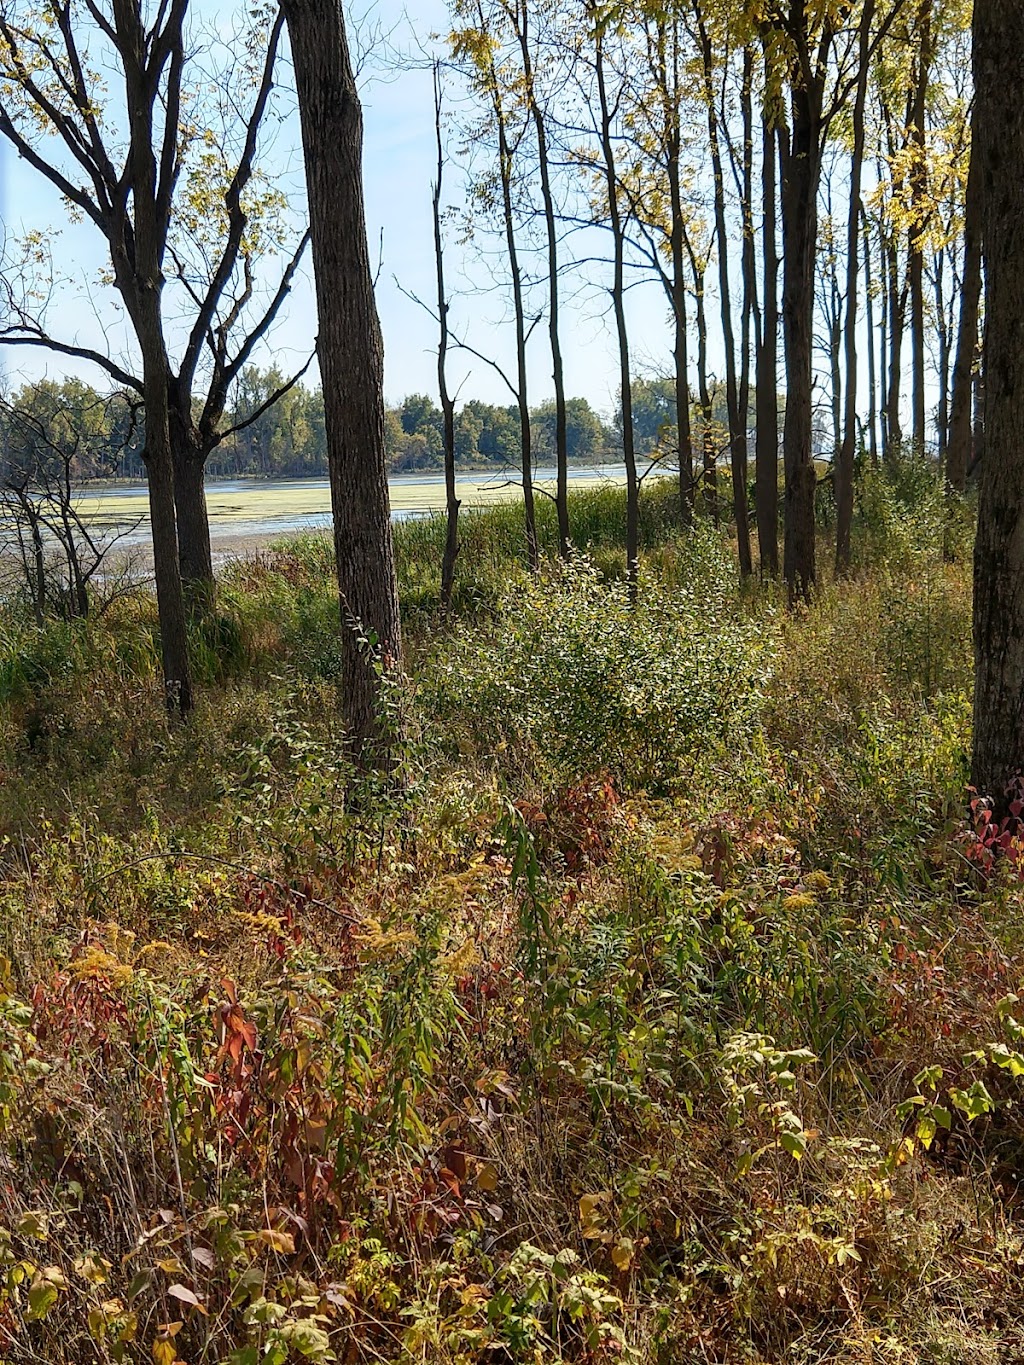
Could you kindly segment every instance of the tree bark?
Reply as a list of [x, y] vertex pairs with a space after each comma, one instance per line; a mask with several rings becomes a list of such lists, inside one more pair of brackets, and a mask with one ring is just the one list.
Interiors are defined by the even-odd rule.
[[980, 165], [986, 281], [985, 319], [985, 427], [988, 450], [981, 470], [977, 537], [974, 558], [974, 637], [976, 669], [972, 782], [978, 793], [993, 800], [998, 814], [1005, 813], [1007, 789], [1024, 768], [1024, 103], [1010, 96], [1019, 82], [1021, 53], [1024, 49], [1024, 0], [975, 0], [973, 25], [977, 142], [974, 151]]
[[381, 671], [398, 667], [401, 649], [400, 619], [389, 506], [384, 430], [383, 346], [372, 281], [365, 220], [362, 172], [362, 113], [350, 59], [341, 0], [284, 0], [283, 7], [290, 37], [304, 151], [319, 324], [318, 352], [322, 379], [342, 631], [342, 700], [344, 716], [359, 763], [382, 762], [385, 733], [379, 709]]
[[174, 471], [174, 494], [176, 513], [180, 577], [189, 605], [208, 605], [213, 599], [215, 584], [205, 488], [205, 465], [208, 452], [202, 448], [190, 408], [190, 392], [183, 396], [172, 383], [169, 405], [170, 436]]
[[972, 442], [972, 389], [978, 344], [979, 310], [982, 286], [981, 197], [981, 174], [975, 153], [977, 133], [975, 116], [972, 122], [971, 156], [965, 194], [964, 247], [963, 280], [961, 290], [959, 328], [953, 375], [950, 423], [946, 465], [946, 481], [948, 489], [963, 494], [966, 489]]

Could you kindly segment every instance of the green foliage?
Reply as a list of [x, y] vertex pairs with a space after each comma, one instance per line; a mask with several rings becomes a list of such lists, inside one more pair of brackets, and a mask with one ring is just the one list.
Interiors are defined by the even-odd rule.
[[582, 560], [537, 582], [520, 581], [499, 606], [493, 631], [456, 631], [423, 680], [422, 705], [481, 754], [511, 751], [517, 763], [532, 760], [569, 780], [606, 770], [630, 787], [672, 788], [687, 780], [686, 761], [700, 747], [713, 745], [756, 719], [759, 696], [767, 676], [765, 620], [755, 625], [730, 610], [719, 574], [729, 573], [725, 562], [712, 559], [686, 588], [666, 589], [645, 581], [635, 611], [622, 582], [605, 582], [592, 564]]

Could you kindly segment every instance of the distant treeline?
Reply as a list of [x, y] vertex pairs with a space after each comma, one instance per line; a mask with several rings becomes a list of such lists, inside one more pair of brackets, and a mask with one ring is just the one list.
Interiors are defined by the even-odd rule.
[[[0, 407], [0, 439], [5, 463], [38, 466], [45, 454], [70, 454], [74, 479], [145, 478], [141, 457], [143, 422], [138, 397], [121, 391], [102, 392], [76, 378], [35, 382], [3, 397]], [[263, 413], [258, 410], [287, 382], [278, 370], [249, 368], [242, 375], [223, 426], [229, 433], [211, 454], [206, 468], [213, 477], [295, 477], [327, 475], [327, 463], [322, 390], [297, 382]], [[518, 407], [493, 405], [472, 398], [458, 410], [455, 422], [455, 460], [461, 468], [517, 466], [521, 458]], [[394, 473], [443, 469], [442, 416], [438, 405], [427, 395], [415, 394], [386, 409], [386, 440], [390, 467]], [[659, 449], [675, 450], [673, 381], [657, 378], [634, 381], [633, 417], [638, 455], [648, 458]], [[568, 460], [577, 464], [616, 462], [622, 458], [620, 415], [608, 422], [582, 397], [567, 400]], [[535, 463], [542, 465], [555, 462], [555, 406], [548, 400], [532, 409], [532, 438]], [[716, 422], [724, 436], [725, 414], [716, 403]]]
[[[46, 453], [69, 455], [75, 480], [117, 477], [142, 479], [142, 414], [136, 397], [122, 392], [100, 392], [77, 378], [28, 384], [6, 397], [0, 422], [5, 462], [37, 466]], [[278, 370], [249, 368], [242, 375], [224, 425], [229, 433], [208, 459], [208, 473], [222, 477], [301, 477], [327, 474], [327, 463], [322, 392], [297, 382], [263, 413], [258, 410], [287, 382]], [[515, 465], [520, 461], [519, 409], [472, 400], [466, 401], [455, 416], [455, 459], [462, 468]], [[429, 396], [415, 394], [386, 410], [386, 437], [390, 466], [394, 472], [442, 469], [442, 412]], [[618, 417], [607, 423], [583, 397], [568, 400], [568, 458], [577, 464], [615, 462], [623, 452]], [[634, 387], [633, 411], [638, 451], [646, 456], [675, 442], [672, 381], [655, 379], [638, 382]], [[555, 463], [555, 408], [550, 400], [532, 409], [533, 451], [537, 464]]]

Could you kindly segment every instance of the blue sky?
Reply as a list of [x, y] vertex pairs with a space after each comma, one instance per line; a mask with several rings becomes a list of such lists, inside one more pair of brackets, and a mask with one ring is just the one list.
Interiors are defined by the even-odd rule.
[[[371, 251], [374, 260], [383, 247], [377, 300], [385, 338], [387, 395], [392, 402], [411, 392], [436, 392], [435, 324], [402, 290], [431, 301], [435, 290], [430, 196], [435, 167], [432, 84], [429, 69], [411, 63], [397, 75], [374, 76], [372, 58], [364, 85], [366, 198]], [[106, 292], [94, 284], [104, 256], [94, 228], [70, 224], [58, 196], [4, 147], [2, 212], [8, 236], [43, 229], [52, 250], [57, 274], [64, 277], [49, 306], [51, 328], [65, 338], [124, 354], [127, 336]], [[565, 292], [580, 298], [566, 307], [564, 333], [567, 390], [608, 411], [616, 404], [617, 364], [601, 265], [590, 265], [566, 277]], [[454, 329], [481, 351], [510, 365], [507, 301], [500, 290], [476, 288], [490, 280], [491, 269], [474, 248], [460, 247], [452, 230], [447, 262]], [[446, 8], [435, 0], [417, 0], [408, 8], [397, 0], [380, 0], [361, 22], [366, 33], [372, 25], [391, 35], [387, 46], [410, 52], [431, 47], [431, 34], [447, 29]], [[307, 354], [316, 332], [313, 293], [308, 275], [298, 283], [261, 363], [277, 362], [284, 369]], [[656, 287], [634, 289], [630, 299], [638, 371], [643, 372], [669, 363], [663, 304]], [[508, 391], [492, 369], [462, 352], [452, 355], [450, 383], [463, 397], [509, 402]], [[39, 352], [8, 350], [2, 359], [9, 381], [71, 371], [96, 380], [96, 370]], [[276, 139], [274, 154], [283, 186], [294, 184], [299, 163], [297, 121], [288, 119]], [[551, 393], [546, 331], [538, 327], [531, 342], [531, 399], [538, 401]], [[453, 161], [445, 171], [448, 200], [460, 201], [469, 169]], [[226, 11], [203, 3], [202, 8], [221, 23]]]

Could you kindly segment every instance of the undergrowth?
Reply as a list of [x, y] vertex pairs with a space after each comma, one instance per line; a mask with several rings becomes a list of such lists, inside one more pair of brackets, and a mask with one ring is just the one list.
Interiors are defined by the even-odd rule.
[[394, 773], [381, 780], [351, 772], [337, 718], [337, 647], [328, 545], [303, 539], [235, 563], [223, 578], [216, 613], [191, 628], [203, 688], [193, 724], [169, 729], [158, 706], [152, 604], [141, 594], [82, 624], [37, 629], [9, 611], [0, 648], [0, 1136], [0, 1356], [12, 1362], [532, 1362], [1001, 1362], [1023, 1358], [1024, 1252], [1018, 1186], [1024, 1163], [1020, 884], [964, 816], [970, 724], [969, 517], [912, 470], [861, 488], [855, 577], [822, 584], [813, 607], [790, 616], [770, 586], [738, 585], [727, 541], [706, 527], [687, 537], [672, 528], [670, 489], [650, 491], [639, 607], [630, 611], [616, 547], [621, 506], [610, 493], [580, 495], [577, 558], [527, 576], [507, 508], [466, 516], [456, 611], [442, 618], [435, 598], [440, 526], [423, 522], [398, 532], [409, 674], [393, 698], [406, 726]]

